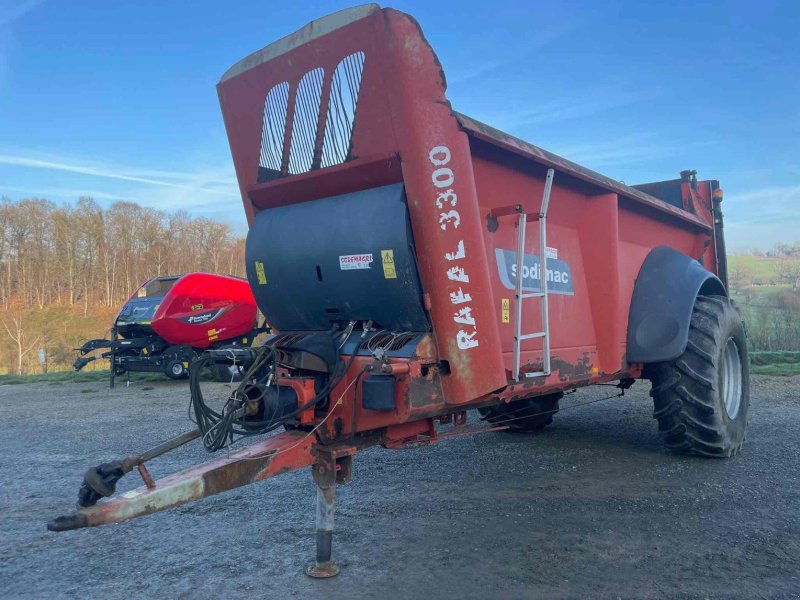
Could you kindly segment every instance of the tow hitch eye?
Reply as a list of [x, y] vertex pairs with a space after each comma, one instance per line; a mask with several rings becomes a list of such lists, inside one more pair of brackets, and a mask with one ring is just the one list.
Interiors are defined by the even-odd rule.
[[114, 494], [117, 482], [126, 474], [132, 470], [137, 456], [101, 464], [87, 470], [78, 493], [78, 507], [83, 508], [93, 506], [103, 497], [109, 497]]

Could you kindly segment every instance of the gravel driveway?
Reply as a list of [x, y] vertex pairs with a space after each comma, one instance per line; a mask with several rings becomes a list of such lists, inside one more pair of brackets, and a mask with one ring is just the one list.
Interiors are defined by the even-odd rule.
[[[0, 387], [0, 593], [3, 597], [200, 598], [234, 597], [251, 598], [800, 598], [800, 380], [754, 376], [749, 436], [741, 455], [727, 461], [677, 457], [665, 453], [657, 437], [647, 385], [640, 382], [623, 398], [571, 409], [566, 407], [606, 395], [611, 388], [588, 389], [565, 398], [552, 426], [539, 435], [497, 433], [455, 438], [429, 448], [395, 451], [372, 449], [356, 456], [354, 482], [339, 488], [334, 551], [343, 571], [335, 580], [309, 580], [301, 571], [313, 554], [313, 483], [307, 471], [290, 474], [175, 509], [122, 524], [57, 534], [45, 531], [46, 520], [70, 510], [86, 467], [140, 450], [187, 429], [187, 384], [142, 382], [108, 391], [104, 383], [38, 384]], [[208, 457], [196, 443], [151, 463], [156, 478]], [[139, 484], [135, 472], [120, 483], [122, 491]]]

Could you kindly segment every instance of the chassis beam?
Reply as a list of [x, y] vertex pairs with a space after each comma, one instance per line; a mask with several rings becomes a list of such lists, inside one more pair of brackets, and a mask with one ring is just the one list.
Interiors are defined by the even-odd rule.
[[160, 511], [271, 477], [282, 473], [306, 467], [317, 461], [313, 447], [317, 437], [301, 431], [287, 431], [246, 447], [225, 457], [194, 466], [156, 481], [154, 487], [143, 486], [87, 508], [82, 508], [74, 513], [57, 517], [48, 523], [47, 528], [52, 531], [63, 531], [124, 521]]

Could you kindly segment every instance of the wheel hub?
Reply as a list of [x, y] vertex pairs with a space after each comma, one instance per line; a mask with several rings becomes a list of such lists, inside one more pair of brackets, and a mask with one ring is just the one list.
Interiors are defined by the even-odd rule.
[[722, 354], [722, 363], [720, 371], [721, 381], [721, 395], [726, 412], [730, 419], [735, 419], [740, 409], [742, 393], [742, 368], [741, 359], [738, 347], [734, 339], [729, 337]]

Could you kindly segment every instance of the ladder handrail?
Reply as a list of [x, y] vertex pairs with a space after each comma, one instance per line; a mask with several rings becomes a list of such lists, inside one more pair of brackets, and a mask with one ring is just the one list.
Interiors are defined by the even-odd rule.
[[516, 263], [515, 290], [514, 344], [513, 358], [514, 364], [512, 377], [514, 381], [518, 380], [519, 376], [521, 357], [521, 343], [522, 307], [522, 288], [523, 278], [522, 273], [524, 257], [526, 227], [527, 217], [525, 213], [521, 212], [518, 216], [518, 233]]
[[[540, 294], [523, 294], [522, 290], [524, 255], [525, 248], [527, 215], [522, 210], [521, 206], [517, 205], [518, 215], [518, 233], [516, 263], [515, 292], [515, 312], [513, 366], [512, 377], [514, 381], [519, 381], [521, 364], [521, 344], [524, 339], [537, 338], [541, 337], [543, 341], [543, 371], [534, 373], [526, 373], [527, 377], [546, 376], [551, 373], [549, 312], [547, 277], [547, 256], [546, 223], [554, 175], [554, 169], [550, 168], [547, 173], [539, 215], [540, 269]], [[542, 302], [541, 309], [542, 331], [523, 335], [521, 330], [522, 322], [522, 300], [526, 297], [540, 297]]]
[[543, 338], [543, 371], [545, 375], [549, 375], [551, 371], [550, 356], [549, 302], [548, 295], [547, 272], [546, 222], [554, 174], [554, 169], [548, 169], [543, 195], [542, 206], [539, 217], [540, 239], [540, 263], [541, 267], [540, 278], [540, 288], [543, 293], [541, 309], [542, 311], [542, 327], [545, 334]]

